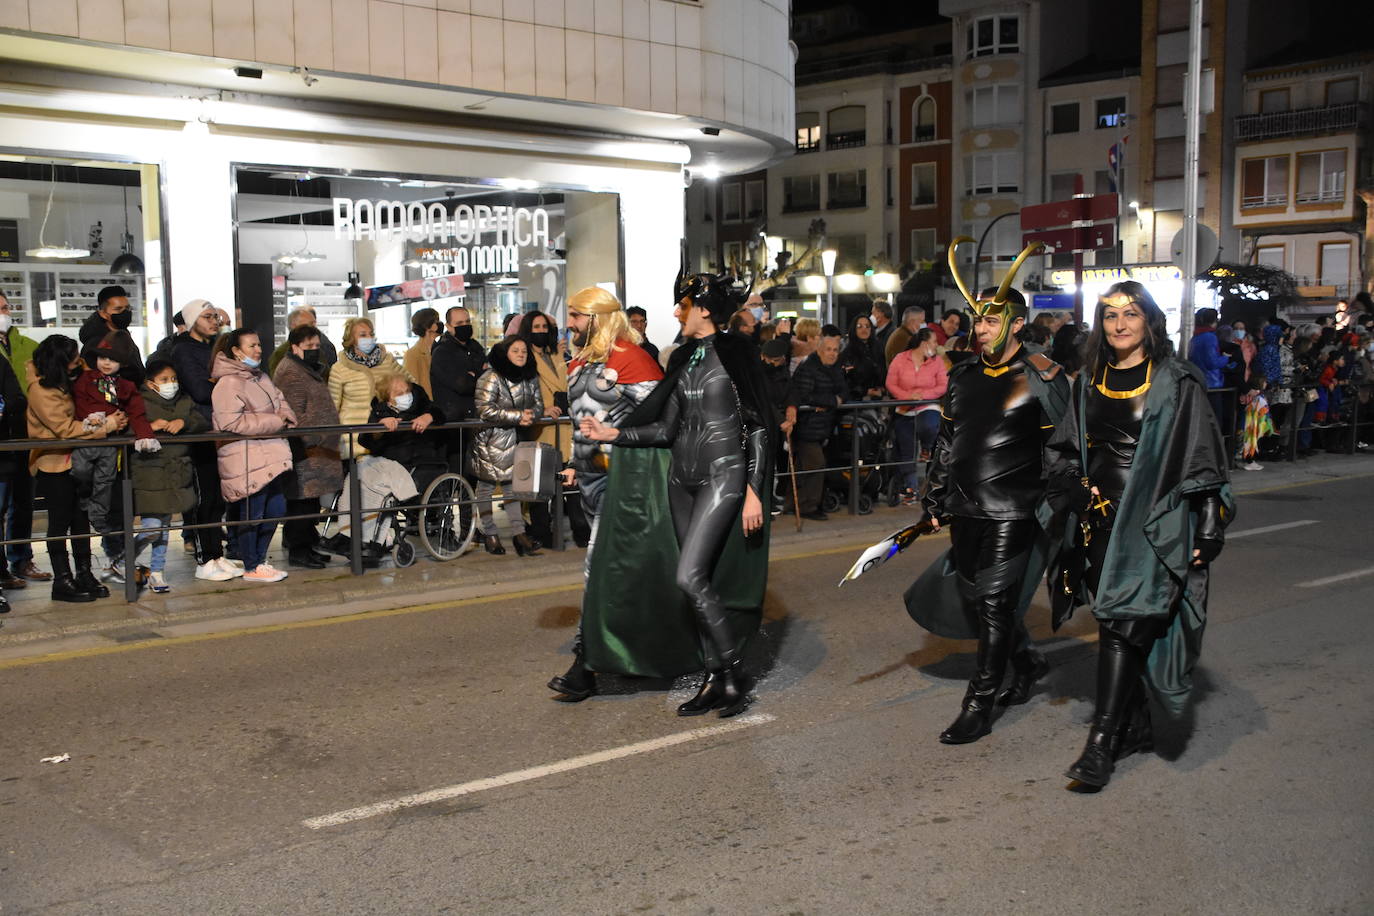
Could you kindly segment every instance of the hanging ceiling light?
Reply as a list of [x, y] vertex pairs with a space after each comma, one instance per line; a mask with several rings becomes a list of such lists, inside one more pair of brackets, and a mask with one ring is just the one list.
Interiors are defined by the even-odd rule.
[[55, 177], [55, 163], [51, 165], [52, 171], [50, 190], [40, 231], [39, 247], [26, 250], [25, 255], [29, 257], [40, 258], [48, 258], [71, 259], [89, 257], [91, 253], [89, 249], [77, 248], [65, 243], [59, 246], [48, 245], [45, 241], [45, 232], [52, 205], [56, 182]]
[[127, 201], [127, 185], [122, 185], [124, 217], [124, 230], [121, 243], [121, 254], [115, 258], [111, 265], [111, 273], [120, 276], [135, 276], [144, 274], [145, 270], [144, 264], [140, 258], [132, 252], [133, 244], [133, 237], [129, 231]]
[[343, 293], [345, 300], [357, 300], [361, 301], [365, 295], [363, 290], [359, 284], [360, 276], [359, 272], [348, 272], [348, 279], [350, 284]]
[[[298, 217], [304, 240], [303, 246], [298, 250], [282, 252], [275, 256], [275, 262], [290, 267], [299, 264], [327, 260], [327, 255], [310, 251], [308, 247], [309, 243], [309, 237], [304, 222], [304, 215], [302, 211]], [[291, 196], [298, 200], [299, 196], [293, 186]], [[307, 171], [305, 180], [309, 180], [310, 175]]]

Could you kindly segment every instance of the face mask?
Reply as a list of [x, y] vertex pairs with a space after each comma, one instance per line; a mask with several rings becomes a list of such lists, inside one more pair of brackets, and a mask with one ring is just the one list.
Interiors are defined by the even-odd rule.
[[321, 363], [321, 351], [318, 349], [303, 350], [302, 360], [306, 365], [312, 368], [318, 368]]
[[762, 321], [763, 315], [763, 307], [754, 307], [750, 309], [756, 321]]
[[403, 413], [411, 408], [413, 405], [414, 398], [412, 393], [407, 392], [395, 397], [393, 404], [395, 408], [398, 412]]
[[79, 364], [78, 366], [67, 369], [67, 376], [70, 381], [75, 382], [80, 376], [84, 370]]
[[358, 351], [366, 355], [371, 353], [376, 347], [376, 342], [375, 338], [369, 337], [361, 337], [357, 339], [356, 344]]
[[12, 315], [5, 313], [0, 315], [0, 334], [4, 334], [8, 332], [12, 325]]
[[244, 356], [241, 361], [245, 365], [251, 369], [257, 369], [260, 365], [260, 360], [252, 358], [253, 357]]
[[157, 389], [161, 397], [167, 400], [174, 400], [177, 396], [179, 392], [179, 385], [176, 381], [157, 385]]
[[460, 342], [465, 343], [471, 340], [473, 336], [473, 329], [471, 325], [460, 325], [453, 328], [453, 336]]
[[110, 322], [115, 328], [120, 330], [127, 329], [130, 325], [133, 317], [131, 311], [126, 311], [110, 316]]
[[542, 332], [532, 332], [529, 336], [530, 341], [535, 347], [546, 348], [550, 345], [550, 335], [548, 331]]
[[1246, 331], [1242, 330], [1235, 330], [1233, 334], [1234, 339], [1238, 341], [1243, 340], [1246, 336]]

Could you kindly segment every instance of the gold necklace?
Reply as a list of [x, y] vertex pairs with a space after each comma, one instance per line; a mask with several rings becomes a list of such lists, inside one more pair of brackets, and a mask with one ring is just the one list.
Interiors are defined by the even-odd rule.
[[1128, 391], [1118, 391], [1108, 388], [1105, 384], [1107, 366], [1116, 367], [1109, 363], [1104, 366], [1101, 380], [1095, 383], [1096, 388], [1103, 396], [1114, 399], [1130, 399], [1146, 393], [1151, 388], [1152, 361], [1146, 361], [1146, 377], [1144, 382], [1137, 387]]
[[1008, 362], [997, 366], [987, 363], [985, 355], [980, 355], [979, 359], [983, 366], [982, 372], [986, 375], [992, 377], [998, 377], [1008, 372], [1012, 367]]

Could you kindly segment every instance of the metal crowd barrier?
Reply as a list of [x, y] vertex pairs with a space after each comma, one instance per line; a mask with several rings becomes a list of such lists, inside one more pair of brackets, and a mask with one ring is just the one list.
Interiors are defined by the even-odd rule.
[[[123, 537], [125, 564], [125, 601], [137, 600], [138, 588], [133, 562], [136, 537], [139, 533], [189, 531], [242, 527], [269, 522], [279, 524], [286, 521], [339, 519], [344, 513], [322, 507], [321, 512], [256, 518], [141, 528], [134, 528], [135, 519], [131, 456], [135, 440], [134, 436], [113, 436], [100, 439], [32, 439], [0, 441], [0, 452], [115, 447], [120, 449], [119, 499], [122, 511], [122, 530], [110, 534]], [[348, 437], [348, 454], [354, 454], [358, 435], [388, 431], [380, 423], [351, 426], [295, 427], [270, 433], [241, 435], [221, 431], [156, 437], [175, 444], [216, 443], [265, 439], [288, 439], [322, 435]], [[363, 575], [362, 539], [364, 510], [361, 492], [361, 476], [350, 467], [348, 477], [350, 503], [347, 513], [352, 531], [349, 567], [352, 575]], [[497, 428], [503, 425], [470, 420], [432, 424], [427, 430], [460, 432], [458, 453], [466, 460], [465, 431]], [[565, 549], [562, 527], [564, 494], [571, 492], [560, 487], [559, 496], [551, 501], [553, 543], [547, 546], [558, 552]], [[0, 539], [0, 548], [15, 544], [46, 543], [53, 540], [91, 540], [105, 536], [93, 531], [88, 534]], [[569, 418], [540, 417], [534, 421], [534, 427], [552, 425], [555, 430], [555, 447], [561, 451], [564, 428], [572, 423]], [[421, 510], [438, 506], [472, 506], [474, 513], [479, 501], [474, 499], [414, 504], [406, 508]], [[455, 473], [466, 474], [461, 466]]]

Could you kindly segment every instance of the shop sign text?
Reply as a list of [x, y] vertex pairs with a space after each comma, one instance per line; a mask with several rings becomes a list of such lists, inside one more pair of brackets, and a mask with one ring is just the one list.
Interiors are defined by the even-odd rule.
[[477, 275], [519, 273], [519, 251], [517, 245], [489, 245], [460, 248], [420, 249], [417, 253], [421, 262], [420, 266], [421, 276], [425, 278], [448, 276], [452, 274]]
[[458, 204], [451, 215], [444, 203], [333, 198], [334, 238], [352, 241], [390, 239], [400, 236], [410, 240], [437, 243], [452, 241], [461, 245], [530, 246], [547, 247], [549, 243], [549, 214], [543, 207], [533, 209], [497, 206]]
[[[1138, 265], [1127, 267], [1084, 268], [1083, 273], [1084, 284], [1109, 284], [1129, 280], [1134, 280], [1146, 285], [1167, 281], [1182, 281], [1182, 272], [1175, 265]], [[1069, 288], [1075, 284], [1074, 271], [1070, 269], [1061, 269], [1050, 272], [1050, 283], [1054, 286]]]

